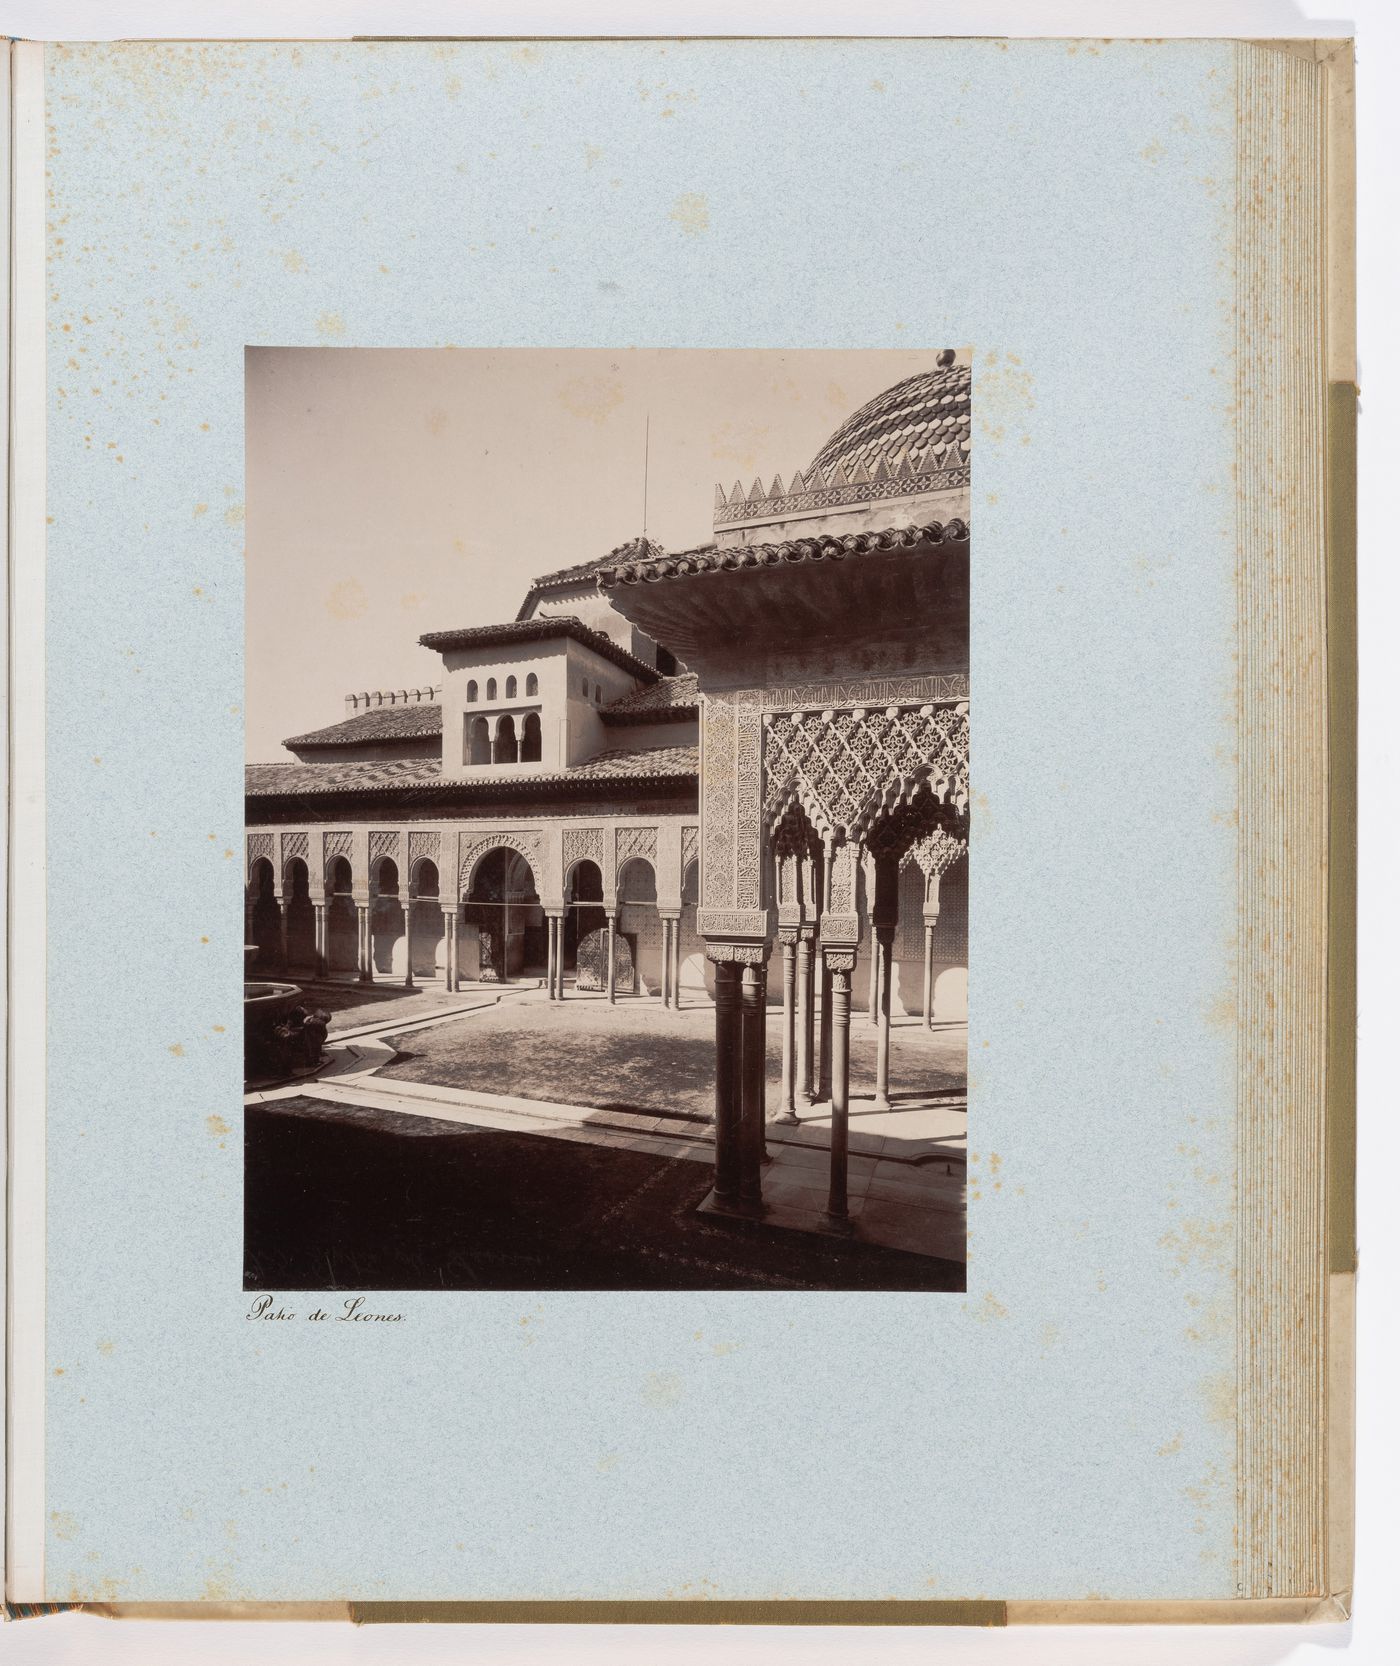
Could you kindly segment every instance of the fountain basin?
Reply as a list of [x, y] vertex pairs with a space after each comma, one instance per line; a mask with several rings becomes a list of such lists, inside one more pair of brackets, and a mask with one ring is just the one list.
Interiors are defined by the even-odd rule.
[[302, 994], [300, 986], [286, 982], [245, 981], [244, 1022], [245, 1081], [278, 1074], [281, 1050], [274, 1030], [300, 999]]

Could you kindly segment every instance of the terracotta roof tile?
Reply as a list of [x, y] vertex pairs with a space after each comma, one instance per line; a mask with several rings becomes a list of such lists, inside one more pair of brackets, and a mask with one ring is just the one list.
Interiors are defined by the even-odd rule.
[[374, 708], [324, 728], [289, 738], [282, 743], [287, 747], [308, 746], [333, 746], [438, 736], [442, 733], [441, 704], [425, 703]]
[[653, 667], [638, 659], [607, 636], [593, 629], [573, 615], [548, 615], [503, 623], [427, 633], [419, 638], [420, 645], [439, 651], [460, 647], [502, 645], [560, 637], [571, 637], [645, 682], [655, 682], [661, 676]]
[[621, 561], [652, 558], [664, 554], [663, 548], [653, 540], [640, 537], [621, 544], [604, 556], [538, 576], [531, 584], [531, 593], [543, 589], [566, 586], [589, 578], [603, 568], [615, 565]]
[[437, 759], [367, 761], [344, 763], [281, 763], [248, 765], [245, 771], [245, 788], [248, 798], [388, 791], [417, 788], [464, 790], [472, 796], [509, 796], [521, 789], [605, 780], [645, 781], [698, 775], [698, 748], [693, 745], [642, 749], [609, 749], [570, 769], [552, 772], [468, 775], [445, 780]]
[[698, 682], [693, 672], [665, 678], [651, 686], [634, 692], [603, 707], [599, 713], [606, 723], [622, 724], [687, 719], [697, 714], [699, 707]]
[[851, 556], [902, 549], [914, 550], [933, 545], [966, 546], [970, 530], [965, 522], [956, 519], [946, 522], [837, 536], [827, 535], [789, 540], [778, 543], [753, 543], [720, 548], [705, 546], [664, 557], [640, 560], [601, 570], [597, 578], [601, 588], [728, 571], [824, 561], [839, 562]]

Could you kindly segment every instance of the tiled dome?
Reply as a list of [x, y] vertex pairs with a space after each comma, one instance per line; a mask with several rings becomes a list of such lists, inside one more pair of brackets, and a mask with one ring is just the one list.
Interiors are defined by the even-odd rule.
[[[826, 475], [838, 464], [844, 467], [848, 479], [861, 463], [872, 476], [881, 458], [892, 471], [906, 455], [914, 471], [941, 466], [949, 447], [956, 445], [960, 454], [955, 461], [966, 461], [970, 442], [970, 366], [951, 362], [907, 378], [873, 398], [840, 425], [811, 465]], [[947, 352], [939, 358], [952, 359]]]

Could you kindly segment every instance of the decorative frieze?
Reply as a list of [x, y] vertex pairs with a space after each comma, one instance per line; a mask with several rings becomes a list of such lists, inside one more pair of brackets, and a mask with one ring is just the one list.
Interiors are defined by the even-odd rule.
[[638, 858], [647, 860], [656, 871], [658, 837], [656, 828], [628, 828], [616, 829], [616, 871], [620, 872], [625, 862]]
[[408, 835], [408, 849], [410, 870], [419, 861], [425, 859], [430, 860], [436, 865], [440, 865], [440, 851], [441, 835], [435, 831], [410, 831]]
[[741, 909], [759, 909], [762, 905], [762, 734], [761, 709], [756, 702], [745, 699], [735, 706], [736, 791], [735, 796], [735, 869], [734, 902]]
[[287, 863], [294, 859], [308, 860], [308, 836], [305, 831], [298, 832], [285, 832], [282, 836], [282, 862], [284, 869]]
[[272, 860], [273, 850], [273, 835], [269, 832], [248, 833], [247, 840], [247, 856], [249, 871], [259, 859]]
[[699, 849], [699, 826], [684, 826], [682, 830], [681, 843], [681, 864], [683, 873], [698, 855]]
[[324, 856], [327, 863], [334, 858], [340, 856], [351, 858], [353, 850], [353, 834], [346, 829], [323, 834], [324, 846]]
[[591, 861], [602, 870], [604, 847], [604, 830], [600, 827], [566, 828], [562, 837], [563, 865], [566, 876], [579, 861]]
[[702, 908], [697, 911], [697, 932], [708, 938], [766, 938], [770, 925], [769, 916], [765, 910], [730, 910]]
[[903, 472], [849, 481], [838, 463], [827, 478], [814, 466], [804, 481], [799, 469], [784, 491], [781, 478], [774, 479], [772, 491], [766, 491], [758, 480], [746, 494], [738, 481], [727, 503], [722, 488], [718, 488], [713, 524], [716, 529], [753, 522], [779, 521], [816, 510], [893, 500], [969, 486], [970, 472], [965, 450], [955, 443], [948, 446], [939, 459], [950, 466], [916, 472], [903, 465]]
[[393, 859], [397, 864], [399, 856], [400, 836], [397, 831], [373, 830], [369, 834], [369, 861], [373, 864], [385, 858]]
[[895, 676], [832, 680], [762, 689], [755, 695], [767, 710], [821, 710], [829, 707], [874, 706], [968, 700], [970, 696], [970, 680], [966, 673], [955, 674]]
[[703, 834], [703, 877], [706, 898], [722, 903], [734, 902], [734, 814], [736, 781], [735, 706], [727, 699], [716, 696], [707, 698], [702, 709], [703, 730], [702, 769], [700, 785]]

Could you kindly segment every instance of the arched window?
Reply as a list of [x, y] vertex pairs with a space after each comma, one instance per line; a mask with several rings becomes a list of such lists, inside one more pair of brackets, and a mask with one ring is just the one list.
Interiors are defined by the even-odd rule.
[[594, 704], [601, 704], [601, 686], [595, 683], [593, 692]]
[[473, 679], [468, 681], [466, 689], [466, 703], [471, 704], [477, 703], [479, 697], [478, 682]]
[[535, 762], [541, 760], [542, 746], [541, 724], [539, 713], [530, 713], [525, 717], [520, 744], [520, 762]]
[[527, 675], [526, 684], [526, 698], [533, 698], [537, 696], [539, 691], [539, 684], [537, 674], [531, 673]]
[[499, 721], [493, 752], [493, 763], [516, 763], [519, 757], [517, 738], [513, 716], [506, 715]]
[[497, 699], [497, 683], [495, 678], [491, 678], [487, 680], [486, 691], [486, 700], [493, 702]]
[[590, 688], [589, 680], [585, 676], [582, 680], [582, 696], [585, 700], [589, 698]]
[[507, 678], [505, 688], [505, 697], [509, 700], [514, 700], [517, 696], [518, 688], [516, 676], [512, 675]]
[[470, 721], [467, 734], [466, 761], [469, 765], [488, 764], [491, 760], [491, 741], [487, 719], [480, 716]]

